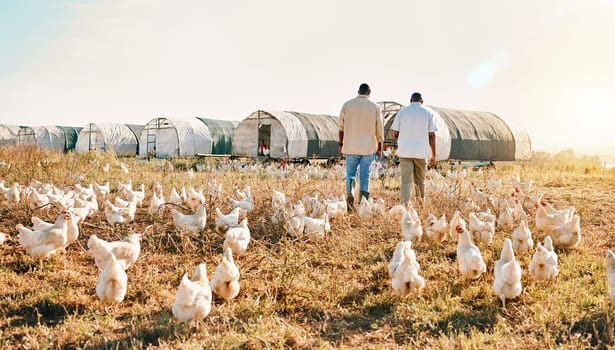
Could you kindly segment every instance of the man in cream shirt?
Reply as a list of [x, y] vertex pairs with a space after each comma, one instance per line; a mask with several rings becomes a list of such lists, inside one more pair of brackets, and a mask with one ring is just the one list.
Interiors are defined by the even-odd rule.
[[437, 129], [434, 118], [434, 114], [428, 109], [422, 106], [423, 100], [420, 93], [416, 92], [411, 95], [410, 104], [399, 111], [396, 115], [391, 128], [398, 143], [398, 148], [396, 153], [400, 160], [401, 186], [401, 204], [407, 205], [410, 198], [410, 192], [415, 182], [418, 191], [419, 203], [425, 202], [425, 189], [426, 159], [429, 158], [429, 165], [435, 166], [436, 148], [436, 142], [435, 133]]
[[375, 158], [375, 151], [380, 155], [384, 132], [381, 113], [377, 104], [369, 100], [370, 87], [364, 83], [359, 86], [358, 96], [346, 102], [342, 107], [338, 121], [340, 153], [346, 155], [346, 198], [349, 210], [354, 210], [354, 197], [352, 191], [356, 183], [357, 167], [359, 171], [360, 194], [359, 203], [363, 197], [369, 199], [369, 173], [371, 164]]

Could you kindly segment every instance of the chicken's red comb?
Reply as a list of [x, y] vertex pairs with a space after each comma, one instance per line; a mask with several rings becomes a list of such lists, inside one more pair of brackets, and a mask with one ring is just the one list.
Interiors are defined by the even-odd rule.
[[610, 249], [606, 244], [604, 247], [603, 245], [603, 251], [605, 252]]
[[515, 192], [520, 192], [519, 188], [517, 187], [515, 187]]
[[463, 231], [463, 226], [460, 224], [458, 224], [455, 229], [457, 229], [455, 230], [459, 233], [462, 233]]
[[541, 200], [540, 203], [540, 205], [545, 206], [546, 204], [547, 203], [543, 200]]

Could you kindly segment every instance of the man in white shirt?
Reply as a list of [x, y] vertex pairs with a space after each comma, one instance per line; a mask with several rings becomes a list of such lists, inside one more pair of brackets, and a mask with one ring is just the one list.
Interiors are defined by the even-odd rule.
[[398, 112], [391, 127], [397, 140], [398, 144], [397, 155], [400, 160], [401, 184], [401, 203], [407, 206], [410, 196], [412, 186], [415, 182], [418, 193], [415, 194], [419, 197], [419, 203], [425, 202], [425, 188], [426, 160], [428, 157], [430, 166], [435, 166], [436, 148], [436, 142], [435, 133], [437, 129], [432, 111], [422, 106], [423, 100], [420, 93], [416, 92], [411, 95], [410, 104]]

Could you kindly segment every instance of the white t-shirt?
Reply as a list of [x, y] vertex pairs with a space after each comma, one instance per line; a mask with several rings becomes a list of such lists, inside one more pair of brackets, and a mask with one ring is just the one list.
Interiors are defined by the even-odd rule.
[[391, 127], [392, 130], [399, 131], [397, 155], [401, 158], [417, 158], [428, 159], [431, 155], [431, 150], [429, 144], [429, 133], [437, 131], [434, 114], [418, 102], [414, 102], [399, 111], [396, 116]]

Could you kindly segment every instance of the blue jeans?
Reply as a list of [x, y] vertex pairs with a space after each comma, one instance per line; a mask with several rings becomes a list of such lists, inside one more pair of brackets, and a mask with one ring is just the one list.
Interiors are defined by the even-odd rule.
[[352, 190], [355, 186], [356, 181], [357, 167], [359, 171], [360, 192], [369, 192], [369, 177], [370, 167], [375, 158], [375, 154], [365, 155], [346, 154], [346, 181], [347, 197], [351, 197]]

